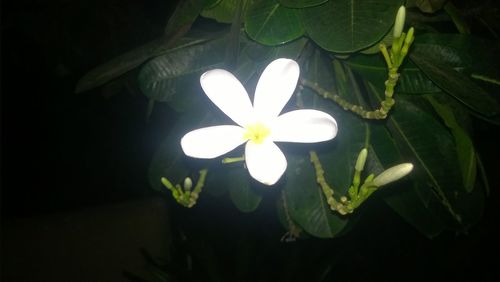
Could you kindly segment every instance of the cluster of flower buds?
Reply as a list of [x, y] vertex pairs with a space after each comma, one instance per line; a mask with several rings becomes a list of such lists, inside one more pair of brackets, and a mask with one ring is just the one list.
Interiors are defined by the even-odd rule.
[[199, 177], [196, 185], [192, 191], [193, 183], [190, 177], [186, 177], [184, 180], [183, 187], [179, 184], [174, 185], [166, 178], [162, 177], [161, 181], [164, 186], [171, 191], [172, 195], [177, 202], [182, 205], [189, 208], [193, 207], [196, 203], [205, 181], [206, 174], [208, 170], [204, 169], [199, 172]]
[[393, 41], [391, 49], [390, 60], [390, 67], [399, 68], [407, 54], [410, 47], [414, 40], [414, 29], [415, 28], [411, 27], [406, 34], [404, 31], [405, 20], [406, 14], [406, 10], [404, 6], [401, 6], [397, 13], [393, 30]]
[[413, 167], [412, 163], [405, 163], [393, 166], [384, 171], [377, 176], [370, 174], [366, 177], [362, 185], [361, 184], [361, 173], [363, 172], [368, 154], [368, 150], [364, 147], [360, 152], [356, 161], [354, 175], [352, 183], [348, 190], [348, 197], [342, 195], [338, 202], [334, 196], [334, 191], [326, 181], [324, 175], [325, 171], [324, 171], [317, 155], [313, 150], [310, 154], [312, 162], [316, 173], [316, 179], [324, 195], [329, 206], [332, 211], [337, 211], [339, 214], [344, 215], [351, 213], [365, 201], [377, 190], [382, 186], [383, 186], [401, 179], [412, 171]]

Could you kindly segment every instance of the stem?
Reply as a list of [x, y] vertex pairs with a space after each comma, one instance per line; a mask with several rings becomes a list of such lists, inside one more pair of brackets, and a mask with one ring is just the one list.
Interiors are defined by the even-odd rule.
[[325, 197], [326, 197], [328, 205], [329, 205], [331, 210], [338, 211], [341, 215], [345, 215], [352, 212], [353, 210], [349, 208], [349, 201], [344, 201], [346, 204], [337, 201], [334, 197], [334, 191], [329, 185], [324, 177], [324, 171], [317, 155], [315, 151], [310, 151], [310, 160], [314, 167], [316, 174], [316, 181], [320, 186]]
[[390, 101], [389, 102], [383, 101], [380, 109], [372, 111], [367, 111], [361, 106], [355, 105], [345, 100], [338, 95], [327, 91], [314, 82], [309, 81], [305, 79], [302, 79], [301, 82], [302, 85], [311, 89], [319, 95], [326, 99], [330, 99], [336, 103], [344, 109], [352, 112], [366, 119], [385, 119], [388, 112], [394, 103]]
[[474, 74], [471, 74], [471, 77], [475, 79], [481, 80], [487, 82], [498, 85], [500, 85], [500, 81], [496, 79], [485, 76], [484, 75], [476, 74], [472, 73]]
[[241, 157], [236, 157], [228, 158], [224, 158], [222, 161], [223, 164], [227, 164], [237, 162], [244, 161], [245, 159], [245, 157], [243, 156]]
[[193, 191], [193, 193], [198, 194], [200, 193], [204, 185], [207, 173], [208, 173], [208, 169], [203, 169], [199, 171], [199, 178], [195, 187]]
[[379, 46], [380, 52], [382, 52], [383, 57], [384, 55], [385, 62], [389, 68], [392, 68], [391, 56], [390, 58], [389, 53], [387, 50], [387, 48], [384, 43], [381, 43]]

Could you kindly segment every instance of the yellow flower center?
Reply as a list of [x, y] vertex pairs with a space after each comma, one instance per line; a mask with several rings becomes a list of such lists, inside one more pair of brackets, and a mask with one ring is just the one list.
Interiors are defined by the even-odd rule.
[[255, 124], [247, 126], [246, 128], [246, 132], [244, 134], [244, 139], [248, 139], [257, 144], [261, 144], [265, 139], [267, 137], [270, 135], [270, 131], [268, 127], [267, 127], [261, 123], [255, 123]]

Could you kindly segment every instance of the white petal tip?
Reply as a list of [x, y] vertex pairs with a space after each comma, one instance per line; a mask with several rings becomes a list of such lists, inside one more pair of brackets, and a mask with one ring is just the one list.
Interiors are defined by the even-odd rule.
[[286, 170], [287, 164], [286, 158], [279, 148], [272, 142], [266, 142], [262, 144], [256, 144], [250, 141], [246, 144], [245, 155], [246, 163], [250, 176], [264, 185], [271, 186], [277, 183]]
[[249, 170], [250, 175], [257, 181], [267, 186], [272, 186], [274, 185], [280, 180], [286, 169], [286, 163], [284, 167], [285, 168], [279, 166], [279, 165], [275, 167], [267, 169], [268, 173], [264, 173], [261, 171], [257, 173], [256, 174], [254, 170]]
[[272, 129], [273, 139], [278, 142], [288, 142], [311, 143], [328, 141], [336, 137], [338, 130], [337, 123], [333, 117], [322, 111], [306, 109], [288, 112], [278, 117]]

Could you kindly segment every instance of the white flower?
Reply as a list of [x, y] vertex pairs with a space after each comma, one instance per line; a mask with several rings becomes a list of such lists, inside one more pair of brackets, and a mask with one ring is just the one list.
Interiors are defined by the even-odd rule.
[[337, 124], [333, 117], [321, 111], [308, 109], [292, 111], [279, 115], [293, 94], [299, 77], [299, 66], [295, 61], [281, 58], [271, 62], [263, 72], [257, 84], [253, 106], [245, 89], [236, 77], [226, 70], [216, 69], [205, 72], [200, 79], [202, 88], [211, 101], [238, 125], [223, 125], [207, 127], [194, 130], [186, 134], [181, 140], [181, 145], [185, 154], [191, 157], [209, 159], [218, 157], [245, 143], [245, 161], [250, 174], [256, 180], [267, 185], [272, 185], [277, 182], [286, 170], [287, 164], [286, 157], [274, 142], [288, 142], [311, 143], [332, 140], [337, 135]]

